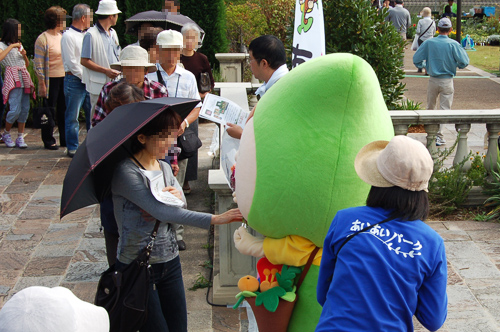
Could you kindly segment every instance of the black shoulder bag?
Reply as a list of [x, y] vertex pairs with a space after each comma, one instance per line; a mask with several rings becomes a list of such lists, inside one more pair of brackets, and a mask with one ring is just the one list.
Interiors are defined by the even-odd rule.
[[201, 74], [200, 72], [200, 77], [198, 85], [198, 89], [200, 93], [202, 93], [209, 92], [211, 89], [211, 82], [210, 77], [208, 72], [202, 72]]
[[[161, 221], [157, 220], [150, 236], [150, 242], [143, 248], [139, 254], [132, 262], [121, 269], [117, 270], [114, 263], [109, 269], [102, 273], [99, 281], [95, 298], [94, 304], [105, 308], [109, 315], [110, 323], [110, 332], [136, 332], [143, 326], [147, 319], [147, 306], [149, 297], [150, 271], [149, 259], [158, 230]], [[145, 168], [136, 160], [140, 167]]]
[[418, 46], [419, 46], [424, 42], [420, 37], [426, 33], [434, 23], [435, 22], [431, 22], [431, 23], [425, 31], [421, 34], [419, 36], [417, 40]]

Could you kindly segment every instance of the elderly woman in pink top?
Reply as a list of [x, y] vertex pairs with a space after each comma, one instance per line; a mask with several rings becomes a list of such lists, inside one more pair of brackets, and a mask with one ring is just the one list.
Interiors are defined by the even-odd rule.
[[[49, 107], [56, 108], [56, 114], [54, 119], [57, 123], [59, 130], [59, 140], [61, 146], [66, 146], [65, 133], [65, 113], [66, 107], [64, 93], [64, 81], [65, 73], [61, 53], [61, 47], [62, 31], [65, 27], [66, 23], [66, 10], [59, 6], [53, 6], [46, 10], [44, 18], [47, 30], [39, 35], [35, 43], [35, 71], [38, 77], [39, 84], [38, 89], [39, 96], [46, 99]], [[42, 125], [42, 140], [46, 149], [57, 150], [56, 141], [53, 136], [54, 127], [49, 123]]]

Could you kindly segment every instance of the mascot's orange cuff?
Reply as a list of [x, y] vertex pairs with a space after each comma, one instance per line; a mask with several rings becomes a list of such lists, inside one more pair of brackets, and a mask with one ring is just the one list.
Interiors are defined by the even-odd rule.
[[[290, 235], [280, 239], [275, 239], [267, 237], [264, 240], [263, 247], [266, 258], [273, 264], [285, 264], [291, 266], [303, 266], [306, 264], [309, 257], [314, 248], [316, 247], [314, 243], [303, 237], [296, 235]], [[322, 255], [322, 248], [320, 248], [312, 264], [319, 266]]]

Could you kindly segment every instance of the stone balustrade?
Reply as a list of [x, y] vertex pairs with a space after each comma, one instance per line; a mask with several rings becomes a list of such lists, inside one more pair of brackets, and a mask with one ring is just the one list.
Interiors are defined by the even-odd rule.
[[[484, 165], [489, 174], [493, 170], [498, 171], [497, 163], [498, 159], [498, 140], [500, 129], [500, 110], [427, 110], [410, 111], [407, 110], [403, 111], [389, 111], [393, 124], [396, 135], [407, 135], [409, 125], [423, 125], [427, 134], [427, 147], [434, 159], [437, 155], [437, 148], [435, 145], [435, 138], [439, 128], [439, 124], [455, 124], [458, 136], [458, 141], [456, 149], [456, 153], [453, 162], [454, 165], [458, 164], [466, 158], [470, 151], [467, 140], [470, 129], [473, 123], [485, 124], [488, 135], [488, 146], [486, 156], [484, 160]], [[471, 163], [468, 159], [463, 166], [465, 172], [471, 167]]]

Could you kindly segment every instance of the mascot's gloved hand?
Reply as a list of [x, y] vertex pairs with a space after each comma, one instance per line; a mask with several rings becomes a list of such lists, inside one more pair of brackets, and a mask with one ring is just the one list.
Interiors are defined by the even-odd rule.
[[246, 229], [242, 226], [236, 230], [233, 237], [236, 249], [242, 254], [257, 257], [263, 257], [264, 255], [263, 243], [264, 241], [263, 239], [259, 239], [255, 237], [248, 233]]

